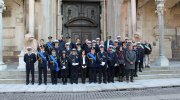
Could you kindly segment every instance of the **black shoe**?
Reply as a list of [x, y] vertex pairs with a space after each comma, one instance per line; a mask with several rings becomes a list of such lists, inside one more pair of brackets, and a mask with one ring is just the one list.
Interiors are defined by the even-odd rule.
[[138, 77], [137, 73], [135, 76], [134, 74], [134, 77]]
[[31, 84], [34, 85], [34, 83]]
[[29, 83], [26, 83], [26, 85], [29, 85]]
[[39, 85], [43, 84], [41, 83], [37, 84]]
[[131, 80], [132, 84], [134, 81], [135, 80]]
[[43, 83], [46, 85], [47, 85], [47, 82]]
[[127, 83], [129, 83], [129, 80], [126, 80]]
[[139, 70], [139, 72], [142, 72], [142, 70]]
[[105, 84], [107, 84], [107, 82], [102, 82]]

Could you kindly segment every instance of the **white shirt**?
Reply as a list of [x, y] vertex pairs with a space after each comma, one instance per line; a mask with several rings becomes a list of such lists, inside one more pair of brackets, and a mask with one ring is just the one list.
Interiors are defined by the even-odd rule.
[[107, 50], [109, 47], [109, 39], [107, 42]]
[[83, 56], [83, 64], [85, 64], [85, 56]]

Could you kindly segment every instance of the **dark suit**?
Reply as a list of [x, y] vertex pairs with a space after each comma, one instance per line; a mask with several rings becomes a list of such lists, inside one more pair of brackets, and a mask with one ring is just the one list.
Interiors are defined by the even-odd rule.
[[96, 83], [97, 82], [96, 71], [97, 58], [96, 54], [92, 55], [96, 58], [96, 60], [94, 59], [90, 56], [88, 55], [92, 53], [90, 53], [87, 54], [88, 60], [89, 74], [89, 82], [92, 83], [92, 82]]
[[26, 53], [24, 56], [24, 61], [26, 64], [26, 83], [29, 84], [29, 75], [31, 71], [32, 79], [32, 84], [34, 84], [34, 64], [36, 61], [36, 55], [33, 53], [29, 55]]
[[[51, 74], [51, 78], [52, 84], [57, 84], [58, 71], [57, 73], [56, 68], [57, 67], [54, 61], [49, 57], [49, 62], [50, 68], [49, 66]], [[58, 61], [58, 56], [53, 56], [55, 59], [57, 63]]]
[[[81, 72], [82, 76], [81, 74], [82, 82], [82, 83], [86, 83], [85, 82], [87, 71], [88, 60], [87, 56], [85, 56], [85, 60], [83, 65], [83, 58], [81, 54], [80, 56], [80, 64]], [[81, 67], [83, 66], [86, 66], [86, 68]]]
[[[67, 57], [63, 58], [65, 57], [60, 57], [59, 63], [61, 71], [60, 69], [61, 73], [61, 75], [63, 84], [66, 84], [67, 82], [68, 68], [69, 68], [68, 63], [69, 61]], [[63, 68], [63, 66], [64, 66], [64, 67]]]
[[108, 82], [114, 82], [114, 77], [115, 73], [114, 68], [115, 70], [114, 64], [115, 66], [115, 52], [111, 51], [109, 52], [108, 53], [108, 62], [107, 60], [108, 66], [107, 70], [108, 78]]
[[39, 78], [38, 76], [39, 82], [40, 85], [42, 82], [42, 74], [43, 72], [44, 82], [46, 85], [47, 81], [47, 65], [48, 57], [48, 53], [47, 52], [43, 52], [41, 53], [45, 56], [43, 57], [46, 57], [46, 59], [42, 59], [44, 58], [42, 57], [41, 56], [39, 53], [37, 54], [38, 66], [38, 70]]
[[[98, 69], [99, 79], [99, 83], [101, 83], [102, 81], [102, 75], [103, 77], [103, 82], [105, 83], [107, 83], [107, 53], [105, 52], [100, 53], [102, 52], [98, 52], [97, 56], [98, 60]], [[103, 62], [106, 64], [102, 65], [102, 63]]]
[[[107, 51], [108, 41], [108, 40], [104, 42], [104, 50]], [[113, 45], [114, 44], [112, 40], [109, 40], [109, 45]]]
[[[75, 83], [78, 84], [78, 77], [79, 71], [78, 73], [79, 69], [79, 56], [77, 55], [71, 55], [69, 56], [71, 65], [70, 71], [71, 69], [70, 73], [71, 72], [70, 78], [71, 84]], [[73, 63], [78, 63], [78, 65], [73, 65]]]

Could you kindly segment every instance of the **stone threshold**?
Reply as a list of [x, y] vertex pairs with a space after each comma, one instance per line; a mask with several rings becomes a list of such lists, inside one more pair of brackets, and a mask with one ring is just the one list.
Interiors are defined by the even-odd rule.
[[38, 85], [36, 82], [34, 85], [16, 84], [0, 84], [0, 91], [1, 95], [3, 93], [81, 93], [98, 92], [116, 91], [120, 91], [137, 90], [147, 89], [156, 88], [163, 88], [176, 87], [180, 87], [180, 79], [178, 78], [172, 78], [170, 79], [157, 79], [139, 80], [135, 80], [135, 82], [134, 83], [130, 83], [122, 82], [123, 83], [118, 82], [105, 84], [92, 83], [92, 84], [87, 83], [85, 84], [80, 83], [78, 84], [72, 84], [62, 85], [62, 83], [58, 83], [57, 85], [53, 85], [49, 83], [46, 85]]

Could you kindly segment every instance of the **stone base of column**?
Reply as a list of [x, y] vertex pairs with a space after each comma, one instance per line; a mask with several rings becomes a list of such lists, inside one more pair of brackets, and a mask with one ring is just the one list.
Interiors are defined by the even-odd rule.
[[5, 63], [0, 63], [0, 71], [5, 70], [7, 69], [7, 65], [3, 64]]
[[26, 69], [25, 68], [24, 55], [24, 51], [22, 50], [19, 56], [19, 66], [16, 68], [21, 71], [25, 71]]
[[167, 57], [163, 56], [160, 56], [157, 60], [155, 64], [156, 66], [163, 67], [168, 67], [169, 65], [169, 59], [168, 61]]

